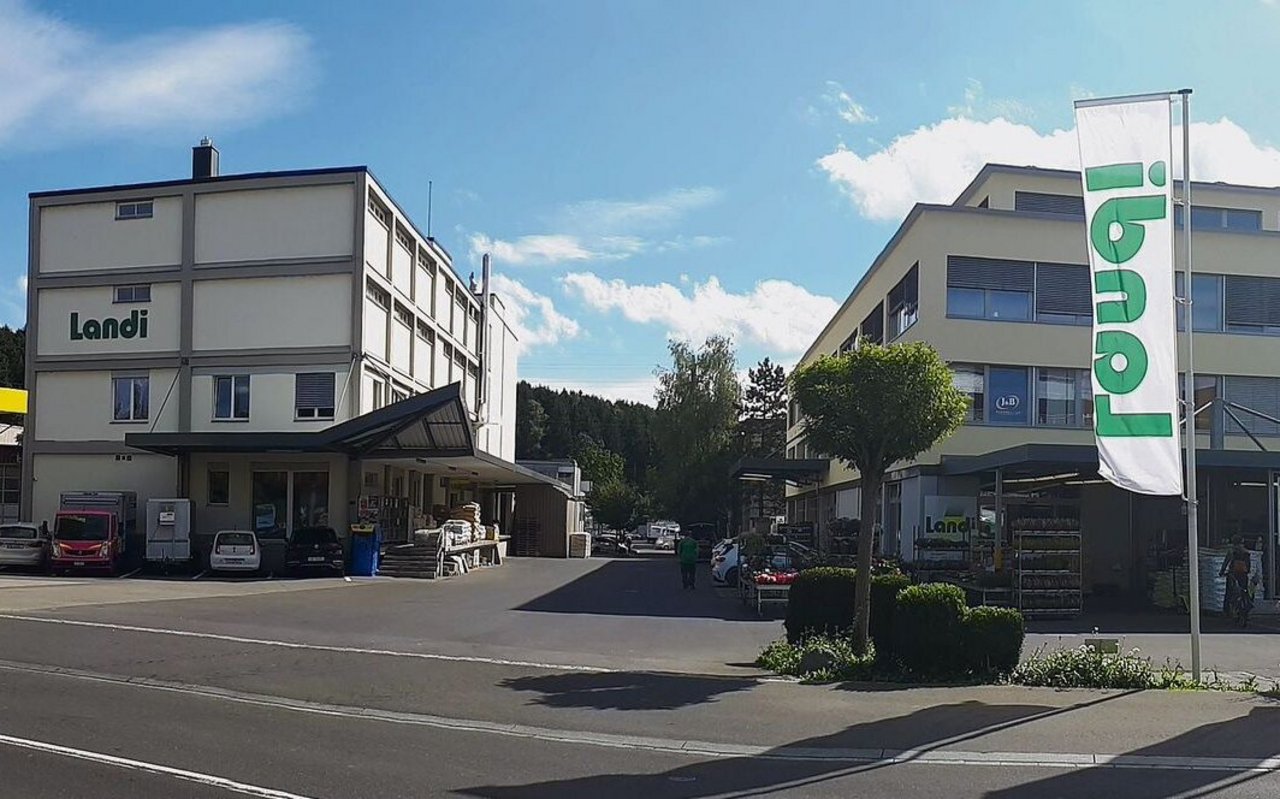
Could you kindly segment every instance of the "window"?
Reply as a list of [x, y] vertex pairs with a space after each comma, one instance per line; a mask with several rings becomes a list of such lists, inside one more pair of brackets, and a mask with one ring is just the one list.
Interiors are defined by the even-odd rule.
[[368, 207], [369, 211], [374, 217], [378, 221], [385, 226], [390, 227], [390, 215], [387, 209], [378, 202], [371, 194], [368, 201]]
[[113, 421], [124, 422], [146, 421], [149, 417], [149, 378], [144, 376], [113, 377]]
[[1024, 425], [1029, 424], [1028, 403], [1028, 370], [1024, 367], [993, 367], [988, 369], [986, 421], [991, 424]]
[[[1192, 300], [1193, 330], [1213, 332], [1222, 330], [1223, 308], [1223, 276], [1211, 275], [1193, 274], [1192, 287]], [[1185, 306], [1179, 303], [1177, 307], [1177, 328], [1181, 331], [1185, 330]], [[1175, 273], [1176, 291], [1179, 296], [1183, 295], [1185, 282], [1183, 272]]]
[[1088, 265], [1037, 263], [1035, 268], [1036, 278], [1036, 320], [1043, 322], [1087, 325], [1092, 323], [1092, 301], [1090, 281], [1091, 274]]
[[335, 375], [331, 371], [322, 373], [300, 373], [295, 376], [295, 415], [297, 419], [332, 419], [334, 415]]
[[948, 315], [954, 317], [1008, 320], [1028, 320], [1032, 318], [1032, 297], [1035, 281], [1035, 264], [1028, 262], [957, 256], [949, 256], [947, 277], [948, 293]]
[[885, 327], [884, 318], [884, 303], [879, 303], [861, 323], [858, 333], [858, 337], [875, 344], [883, 344]]
[[372, 409], [377, 409], [386, 405], [386, 384], [382, 381], [376, 379], [372, 381]]
[[134, 201], [117, 203], [116, 210], [116, 220], [124, 220], [150, 218], [153, 216], [153, 200], [145, 200], [143, 201]]
[[970, 403], [966, 418], [967, 422], [980, 422], [984, 421], [985, 399], [985, 367], [980, 365], [960, 364], [953, 364], [951, 368], [953, 373], [953, 386], [968, 396]]
[[1036, 404], [1036, 424], [1061, 427], [1091, 427], [1093, 416], [1092, 385], [1089, 370], [1053, 368], [1038, 368], [1037, 373]]
[[368, 281], [366, 285], [366, 297], [383, 309], [387, 310], [391, 310], [391, 297], [390, 293], [372, 281]]
[[208, 482], [207, 505], [228, 505], [230, 489], [230, 471], [224, 466], [216, 466], [210, 465], [208, 472]]
[[1022, 212], [1034, 212], [1064, 215], [1083, 219], [1085, 215], [1083, 197], [1076, 195], [1068, 195], [1034, 192], [1015, 191], [1015, 210]]
[[[1191, 210], [1192, 230], [1212, 230], [1257, 231], [1262, 230], [1262, 211], [1250, 209], [1236, 209], [1194, 205]], [[1183, 223], [1183, 206], [1174, 206], [1175, 227], [1181, 228]]]
[[414, 240], [405, 232], [397, 227], [395, 234], [396, 242], [405, 249], [411, 252], [414, 250]]
[[214, 419], [219, 420], [244, 420], [250, 417], [250, 375], [227, 375], [214, 377]]
[[[1198, 412], [1195, 417], [1195, 427], [1198, 433], [1207, 435], [1211, 433], [1215, 425], [1218, 412], [1212, 405], [1213, 401], [1221, 396], [1220, 377], [1213, 375], [1197, 374], [1195, 378], [1194, 399], [1194, 410]], [[1178, 387], [1180, 399], [1185, 398], [1185, 373], [1178, 373]], [[1234, 432], [1240, 432], [1239, 427], [1230, 421], [1229, 425], [1234, 427]], [[1243, 420], [1247, 415], [1236, 412]], [[1180, 411], [1180, 418], [1184, 418], [1184, 412]]]
[[1280, 335], [1280, 279], [1274, 278], [1238, 276], [1225, 276], [1224, 305], [1225, 319], [1227, 330], [1234, 332]]
[[151, 285], [141, 285], [115, 286], [113, 303], [137, 303], [150, 302], [151, 298]]
[[[1280, 378], [1268, 377], [1247, 377], [1227, 376], [1225, 380], [1225, 399], [1229, 402], [1275, 418], [1280, 418]], [[1237, 409], [1233, 409], [1235, 414], [1243, 424], [1246, 430], [1258, 436], [1280, 436], [1280, 426], [1274, 423]], [[1228, 416], [1225, 429], [1232, 433], [1241, 433], [1240, 426]], [[1197, 383], [1197, 401], [1200, 397], [1200, 387]]]
[[415, 323], [413, 314], [404, 306], [396, 303], [394, 314], [397, 321], [408, 328], [413, 329]]
[[917, 322], [918, 315], [918, 261], [910, 269], [904, 277], [888, 294], [888, 315], [889, 339], [893, 340]]

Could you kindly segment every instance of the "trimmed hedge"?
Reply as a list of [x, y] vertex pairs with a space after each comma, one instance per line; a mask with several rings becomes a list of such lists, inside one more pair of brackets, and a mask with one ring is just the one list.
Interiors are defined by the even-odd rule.
[[911, 579], [900, 573], [875, 575], [872, 579], [871, 588], [869, 634], [882, 658], [892, 658], [894, 644], [893, 631], [897, 600], [899, 593], [911, 585]]
[[968, 611], [964, 591], [957, 586], [946, 584], [923, 584], [908, 587], [898, 594], [893, 624], [893, 643], [894, 653], [908, 671], [923, 676], [954, 676], [968, 671], [965, 659], [965, 618]]
[[1013, 672], [1018, 666], [1025, 637], [1025, 622], [1022, 614], [1016, 608], [978, 607], [969, 610], [964, 618], [963, 633], [967, 664], [969, 669], [978, 674], [1005, 674]]
[[[853, 628], [856, 620], [855, 610], [857, 573], [854, 569], [835, 567], [816, 567], [801, 572], [790, 589], [785, 623], [788, 640], [794, 643], [810, 636], [845, 632]], [[880, 574], [872, 577], [870, 607], [869, 636], [882, 653], [888, 653], [892, 647], [891, 638], [896, 599], [899, 592], [910, 585], [910, 579], [901, 574]]]

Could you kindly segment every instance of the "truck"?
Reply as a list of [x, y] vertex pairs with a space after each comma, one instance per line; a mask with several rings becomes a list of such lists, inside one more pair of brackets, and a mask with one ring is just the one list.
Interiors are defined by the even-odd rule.
[[141, 544], [137, 521], [137, 493], [124, 491], [73, 491], [60, 494], [60, 507], [55, 516], [50, 558], [51, 569], [56, 573], [75, 571], [103, 571], [114, 575], [123, 563]]

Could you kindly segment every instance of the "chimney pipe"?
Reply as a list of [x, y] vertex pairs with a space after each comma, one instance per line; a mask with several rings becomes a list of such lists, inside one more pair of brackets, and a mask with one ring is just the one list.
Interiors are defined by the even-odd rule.
[[192, 149], [192, 179], [204, 179], [218, 177], [219, 173], [219, 152], [208, 137], [201, 138], [200, 144]]

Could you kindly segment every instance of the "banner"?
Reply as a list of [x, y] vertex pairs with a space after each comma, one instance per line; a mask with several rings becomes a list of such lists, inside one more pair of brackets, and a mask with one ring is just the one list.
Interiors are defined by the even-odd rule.
[[1178, 430], [1177, 347], [1175, 320], [1170, 99], [1167, 94], [1136, 98], [1078, 101], [1076, 109], [1094, 308], [1093, 345], [1091, 354], [1096, 436], [1101, 476], [1123, 489], [1154, 495], [1181, 495], [1183, 482]]

